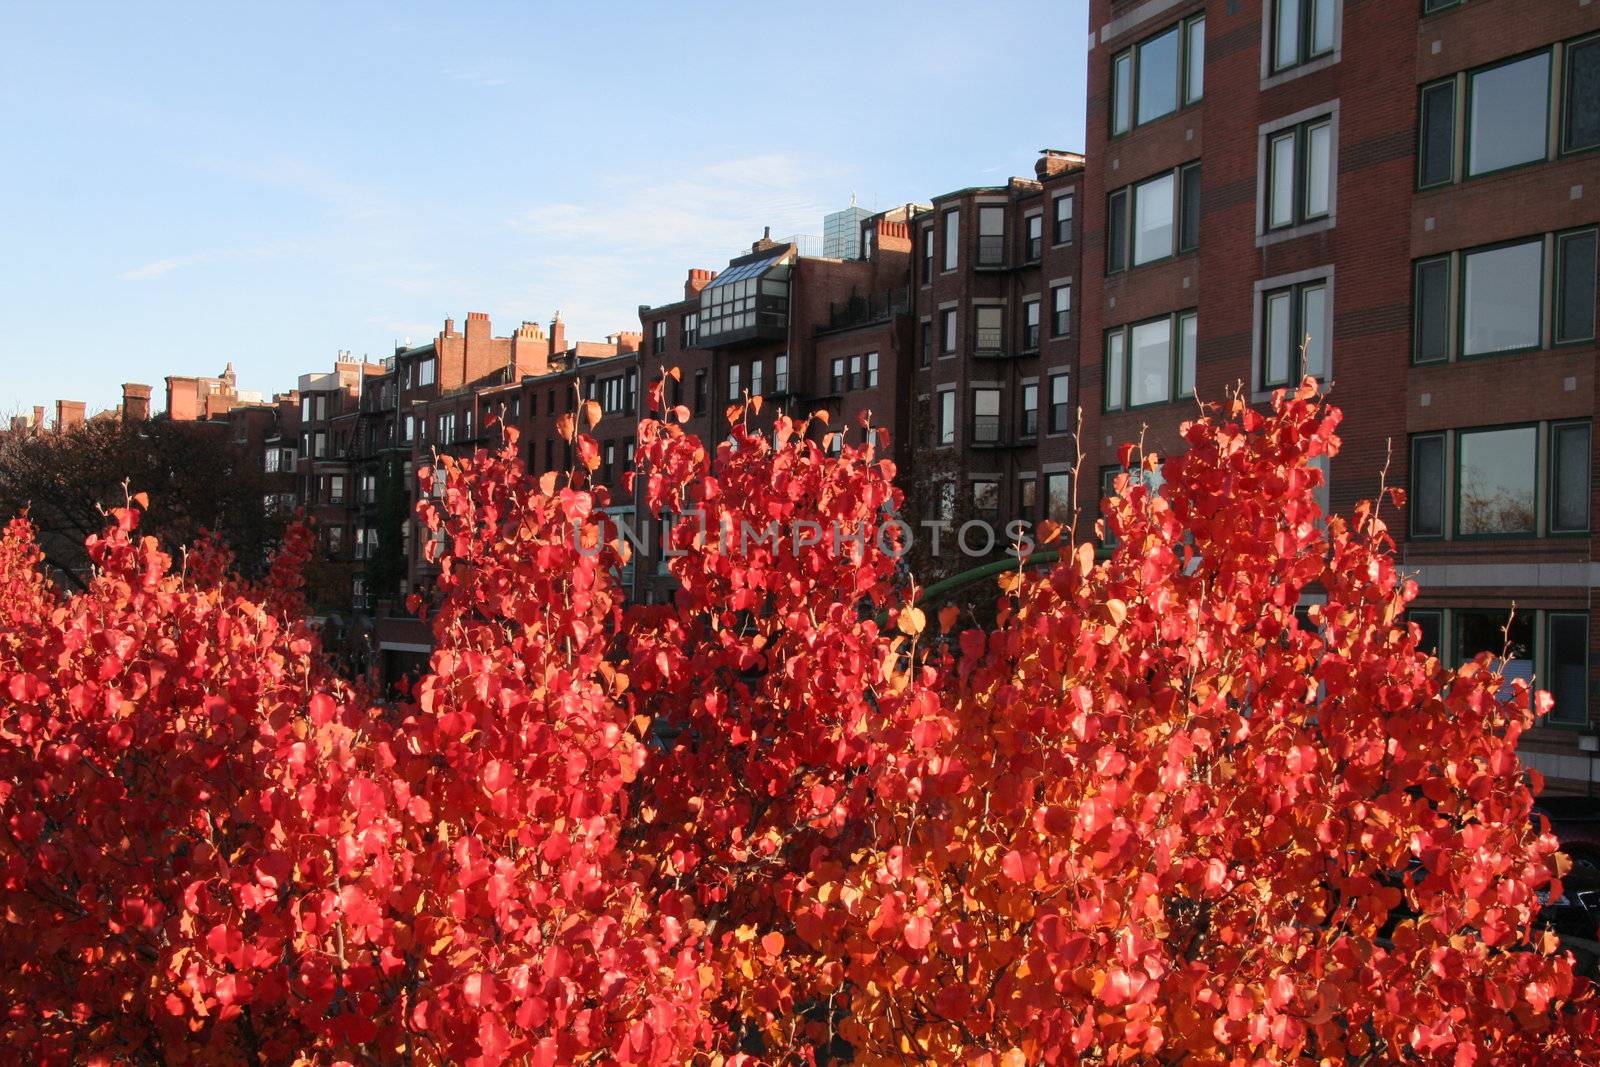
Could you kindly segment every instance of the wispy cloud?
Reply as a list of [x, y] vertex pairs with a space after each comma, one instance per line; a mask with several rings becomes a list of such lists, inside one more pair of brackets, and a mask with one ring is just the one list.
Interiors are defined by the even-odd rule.
[[116, 280], [136, 282], [157, 280], [175, 272], [197, 266], [227, 262], [252, 261], [278, 257], [297, 253], [304, 247], [302, 242], [281, 240], [197, 252], [189, 254], [161, 257], [115, 274]]
[[117, 280], [128, 281], [144, 281], [156, 279], [183, 268], [211, 261], [212, 255], [205, 253], [195, 255], [160, 258], [122, 272], [116, 275]]

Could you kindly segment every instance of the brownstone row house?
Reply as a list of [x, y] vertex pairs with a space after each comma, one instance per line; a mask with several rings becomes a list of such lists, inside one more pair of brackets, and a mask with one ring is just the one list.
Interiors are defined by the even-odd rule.
[[[1326, 499], [1336, 511], [1376, 494], [1380, 477], [1409, 491], [1408, 512], [1389, 516], [1405, 561], [1424, 590], [1412, 615], [1449, 663], [1511, 643], [1510, 674], [1534, 675], [1556, 695], [1556, 713], [1524, 746], [1555, 792], [1591, 791], [1599, 776], [1591, 599], [1600, 579], [1594, 485], [1596, 246], [1600, 220], [1600, 3], [1574, 0], [1090, 0], [1086, 151], [1043, 151], [1031, 177], [957, 190], [875, 215], [856, 208], [829, 217], [826, 256], [765, 235], [726, 263], [689, 268], [681, 297], [639, 307], [639, 331], [569, 344], [560, 319], [497, 338], [481, 313], [377, 364], [343, 359], [271, 401], [240, 401], [229, 371], [217, 379], [167, 379], [172, 417], [230, 418], [269, 469], [286, 473], [284, 497], [317, 515], [328, 560], [348, 566], [347, 600], [322, 605], [368, 641], [389, 675], [419, 666], [428, 649], [426, 627], [401, 606], [432, 578], [412, 515], [416, 470], [431, 454], [483, 444], [486, 413], [519, 427], [526, 463], [537, 471], [570, 465], [555, 420], [593, 398], [606, 412], [596, 429], [612, 511], [641, 535], [649, 532], [638, 502], [622, 490], [642, 391], [666, 368], [679, 368], [667, 399], [691, 410], [691, 429], [714, 444], [734, 399], [762, 395], [762, 418], [827, 410], [830, 429], [872, 435], [900, 466], [920, 578], [962, 568], [1004, 544], [953, 543], [970, 521], [1072, 521], [1087, 536], [1124, 440], [1170, 451], [1197, 401], [1241, 388], [1257, 403], [1308, 372], [1325, 382], [1344, 411], [1344, 450], [1331, 466]], [[670, 595], [658, 551], [641, 554], [623, 576], [633, 597]], [[123, 406], [149, 403], [149, 388], [129, 385]], [[82, 418], [81, 406], [57, 411], [58, 425]]]

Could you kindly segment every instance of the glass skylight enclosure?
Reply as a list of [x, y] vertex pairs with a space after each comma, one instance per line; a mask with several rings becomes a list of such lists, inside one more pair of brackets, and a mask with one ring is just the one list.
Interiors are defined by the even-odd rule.
[[733, 263], [701, 291], [696, 346], [703, 348], [722, 346], [755, 340], [783, 339], [786, 335], [792, 250], [786, 249], [782, 252]]

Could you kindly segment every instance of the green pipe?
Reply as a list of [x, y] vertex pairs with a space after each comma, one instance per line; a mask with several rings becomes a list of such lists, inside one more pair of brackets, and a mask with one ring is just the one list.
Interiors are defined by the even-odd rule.
[[[949, 593], [981, 580], [1019, 567], [1018, 559], [1007, 559], [984, 564], [941, 580], [923, 590], [916, 603], [920, 606], [926, 606]], [[1030, 555], [1019, 564], [1023, 567], [1053, 563], [1060, 558], [1059, 550], [1048, 550]]]

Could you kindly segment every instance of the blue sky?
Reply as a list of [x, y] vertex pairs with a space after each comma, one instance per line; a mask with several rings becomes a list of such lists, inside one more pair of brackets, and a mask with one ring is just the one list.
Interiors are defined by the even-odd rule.
[[65, 398], [113, 407], [126, 380], [159, 384], [166, 374], [213, 374], [232, 360], [242, 389], [288, 390], [300, 372], [327, 368], [340, 348], [381, 358], [397, 339], [428, 340], [446, 317], [487, 310], [497, 332], [562, 311], [570, 339], [638, 328], [637, 305], [674, 299], [688, 266], [719, 266], [761, 232], [821, 234], [823, 214], [851, 201], [877, 209], [1027, 173], [1040, 147], [1080, 149], [1087, 17], [1085, 0], [759, 4], [755, 3], [109, 4], [0, 0], [0, 144], [0, 415]]

